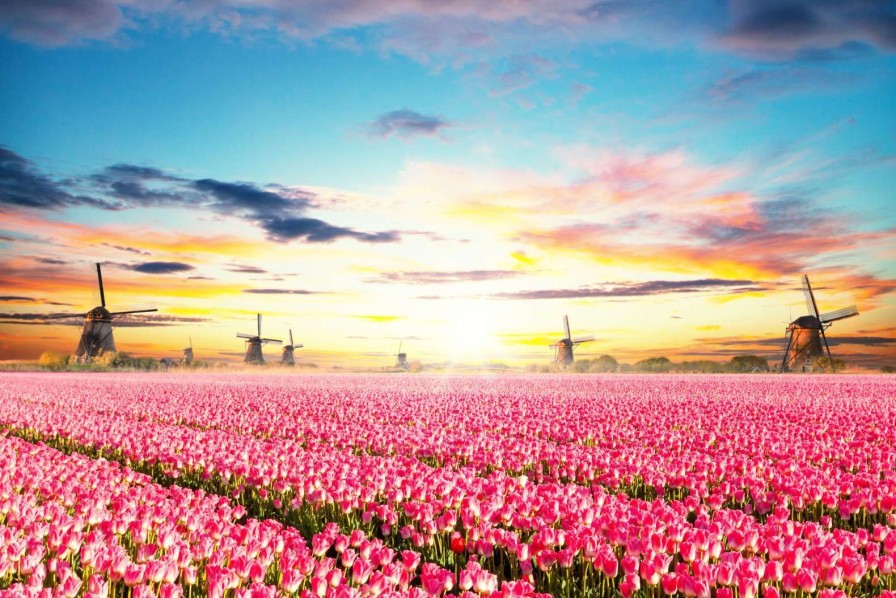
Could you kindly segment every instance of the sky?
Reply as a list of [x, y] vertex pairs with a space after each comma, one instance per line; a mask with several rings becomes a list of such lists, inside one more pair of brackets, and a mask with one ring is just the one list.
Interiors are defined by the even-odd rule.
[[[176, 357], [192, 337], [197, 359], [240, 361], [246, 349], [236, 334], [254, 332], [256, 313], [263, 313], [263, 336], [303, 342], [296, 360], [328, 367], [392, 365], [398, 346], [423, 364], [500, 362], [512, 365], [549, 362], [566, 314], [574, 336], [595, 335], [575, 352], [578, 359], [609, 354], [626, 363], [661, 355], [676, 361], [753, 353], [780, 361], [788, 322], [807, 313], [798, 277], [809, 274], [822, 312], [856, 304], [861, 315], [834, 323], [828, 334], [834, 356], [868, 368], [896, 364], [896, 4], [882, 0], [485, 1], [155, 0], [6, 0], [0, 11], [0, 360], [35, 359], [44, 351], [75, 352], [80, 321], [45, 320], [47, 313], [84, 313], [99, 302], [94, 263], [102, 262], [107, 303], [114, 310], [155, 307], [159, 312], [117, 319], [116, 344], [128, 354]], [[267, 359], [278, 360], [279, 347], [266, 346]]]

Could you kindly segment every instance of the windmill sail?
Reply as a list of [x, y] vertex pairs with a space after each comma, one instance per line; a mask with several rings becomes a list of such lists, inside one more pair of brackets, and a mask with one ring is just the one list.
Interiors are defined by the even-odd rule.
[[828, 323], [847, 318], [859, 315], [859, 311], [855, 305], [823, 314], [819, 318], [822, 323]]
[[808, 313], [818, 319], [819, 316], [816, 302], [808, 277], [808, 275], [804, 274], [801, 279], [804, 294]]

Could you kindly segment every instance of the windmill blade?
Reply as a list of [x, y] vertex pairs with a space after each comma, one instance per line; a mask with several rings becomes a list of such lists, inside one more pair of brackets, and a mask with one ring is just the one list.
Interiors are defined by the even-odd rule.
[[261, 321], [262, 317], [260, 313], [258, 313], [257, 316], [257, 336], [260, 337], [261, 335]]
[[294, 349], [301, 348], [305, 346], [301, 343], [298, 344], [294, 345], [293, 344]]
[[856, 305], [844, 308], [823, 314], [818, 317], [822, 323], [828, 323], [859, 315], [857, 307]]
[[588, 335], [590, 336], [579, 337], [575, 339], [571, 339], [574, 344], [584, 343], [585, 342], [594, 341], [595, 339], [596, 338], [592, 335]]
[[101, 267], [100, 263], [96, 263], [96, 267], [98, 279], [99, 289], [101, 302], [101, 306], [105, 307], [106, 303], [104, 294], [104, 290], [101, 272]]
[[189, 343], [189, 347], [192, 351], [192, 339], [190, 335], [189, 338], [188, 336], [190, 342]]
[[809, 280], [808, 275], [804, 274], [801, 279], [807, 307], [809, 314], [817, 318], [819, 317], [817, 306], [811, 287]]
[[400, 341], [398, 352], [396, 355], [400, 354], [401, 353], [401, 349], [402, 347], [403, 341]]
[[110, 312], [110, 315], [124, 315], [128, 314], [141, 313], [156, 312], [159, 310], [156, 308], [150, 308], [146, 309], [138, 309], [125, 311], [115, 312]]
[[265, 343], [267, 343], [282, 344], [282, 340], [276, 339], [262, 338], [261, 340]]
[[248, 334], [242, 333], [238, 333], [235, 335], [239, 338], [250, 339], [259, 338], [255, 335]]
[[292, 330], [290, 328], [289, 331], [290, 345], [294, 346]]
[[570, 339], [571, 335], [568, 317], [567, 315], [564, 315], [564, 325], [565, 339]]

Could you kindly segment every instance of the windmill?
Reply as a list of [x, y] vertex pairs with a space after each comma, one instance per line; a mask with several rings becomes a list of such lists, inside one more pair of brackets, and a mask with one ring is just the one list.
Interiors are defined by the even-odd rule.
[[788, 341], [781, 367], [783, 371], [788, 371], [805, 366], [815, 359], [822, 356], [826, 352], [829, 359], [831, 355], [825, 332], [833, 322], [858, 315], [858, 310], [855, 305], [830, 312], [819, 314], [813, 291], [808, 277], [805, 273], [801, 279], [804, 294], [809, 315], [802, 316], [794, 320], [787, 326], [786, 333], [788, 337]]
[[555, 364], [558, 369], [566, 369], [574, 363], [573, 348], [579, 344], [595, 340], [593, 336], [580, 337], [573, 339], [571, 336], [568, 315], [563, 316], [565, 337], [550, 346], [555, 348]]
[[402, 345], [402, 341], [400, 341], [398, 352], [395, 356], [397, 357], [394, 367], [399, 368], [403, 370], [410, 370], [410, 366], [407, 360], [407, 353], [401, 351]]
[[194, 357], [192, 344], [192, 340], [191, 336], [188, 336], [190, 342], [189, 346], [183, 349], [183, 353], [182, 364], [186, 366], [192, 365], [194, 361]]
[[155, 308], [139, 309], [115, 312], [108, 311], [106, 304], [100, 262], [96, 266], [100, 298], [100, 305], [83, 314], [54, 314], [48, 319], [56, 319], [74, 317], [81, 317], [85, 319], [83, 328], [76, 353], [78, 363], [89, 363], [96, 357], [106, 352], [115, 352], [116, 348], [113, 335], [112, 320], [117, 316], [137, 313], [154, 312], [159, 311]]
[[281, 361], [281, 365], [295, 366], [294, 349], [303, 347], [303, 343], [295, 344], [294, 345], [292, 331], [290, 328], [289, 333], [290, 343], [283, 347], [283, 351]]
[[257, 316], [257, 335], [246, 334], [242, 333], [237, 333], [236, 337], [246, 339], [247, 348], [244, 363], [251, 364], [265, 364], [262, 352], [262, 345], [269, 343], [281, 344], [282, 340], [274, 339], [262, 338], [261, 333], [261, 323], [262, 317], [260, 313]]

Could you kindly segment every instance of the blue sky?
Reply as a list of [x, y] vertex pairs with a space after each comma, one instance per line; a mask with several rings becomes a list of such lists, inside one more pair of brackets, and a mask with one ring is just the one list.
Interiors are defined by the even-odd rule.
[[[463, 347], [443, 348], [471, 303], [489, 314], [471, 325], [492, 354], [511, 361], [531, 359], [561, 313], [579, 311], [578, 321], [600, 337], [604, 309], [629, 322], [593, 350], [633, 356], [656, 348], [634, 342], [645, 309], [662, 318], [669, 306], [695, 316], [689, 328], [664, 322], [661, 348], [674, 355], [694, 356], [746, 336], [758, 342], [780, 333], [779, 308], [802, 300], [790, 294], [800, 273], [810, 271], [841, 302], [859, 304], [863, 315], [840, 325], [848, 337], [893, 337], [896, 120], [891, 106], [896, 90], [896, 9], [883, 2], [568, 2], [352, 2], [340, 3], [216, 0], [198, 6], [104, 0], [85, 5], [21, 0], [0, 6], [0, 144], [5, 152], [0, 175], [0, 210], [6, 216], [2, 244], [9, 294], [5, 338], [24, 332], [23, 315], [46, 309], [47, 292], [72, 292], [71, 267], [89, 275], [92, 261], [108, 261], [133, 297], [159, 286], [158, 303], [198, 326], [202, 308], [179, 305], [183, 293], [164, 294], [173, 272], [140, 272], [140, 263], [177, 263], [194, 276], [195, 295], [227, 305], [233, 325], [263, 308], [284, 321], [306, 311], [336, 324], [309, 324], [310, 333], [325, 337], [318, 360], [338, 359], [365, 337], [364, 354], [377, 354], [378, 338], [415, 336], [428, 359], [478, 359]], [[723, 281], [668, 294], [640, 286], [607, 304], [606, 290], [654, 282]], [[144, 331], [145, 351], [156, 352], [184, 327], [173, 321]], [[894, 358], [895, 344], [880, 341], [871, 349], [855, 342], [843, 347], [868, 363]], [[247, 299], [244, 288], [263, 285], [307, 294], [262, 293]], [[65, 347], [69, 334], [48, 326], [54, 343]], [[353, 334], [357, 316], [369, 316], [364, 334]], [[529, 344], [515, 336], [517, 327], [532, 331]], [[265, 273], [231, 270], [235, 261]], [[535, 291], [565, 289], [551, 300]], [[117, 237], [97, 251], [98, 237]]]

